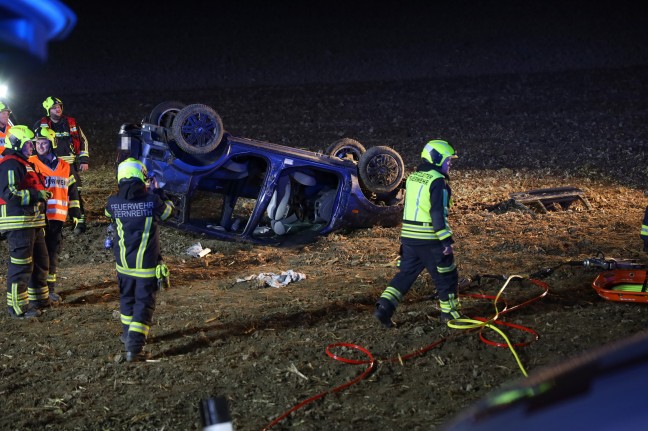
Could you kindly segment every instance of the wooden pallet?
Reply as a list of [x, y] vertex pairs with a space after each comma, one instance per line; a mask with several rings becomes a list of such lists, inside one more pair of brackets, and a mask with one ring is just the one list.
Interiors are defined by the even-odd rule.
[[591, 206], [583, 191], [575, 187], [568, 186], [566, 187], [550, 188], [511, 193], [510, 196], [517, 204], [525, 206], [535, 206], [543, 213], [547, 213], [549, 209], [559, 209], [566, 210], [574, 201], [581, 201], [587, 210], [591, 210]]

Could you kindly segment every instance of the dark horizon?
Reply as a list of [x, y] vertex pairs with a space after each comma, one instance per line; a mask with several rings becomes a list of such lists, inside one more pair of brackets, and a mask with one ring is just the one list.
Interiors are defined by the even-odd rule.
[[[160, 8], [157, 2], [111, 2], [109, 8], [79, 0], [66, 0], [78, 17], [77, 26], [65, 41], [51, 43], [48, 61], [30, 74], [37, 86], [51, 75], [60, 75], [52, 84], [58, 86], [55, 91], [104, 91], [112, 89], [159, 89], [172, 79], [176, 88], [214, 87], [403, 80], [434, 77], [469, 76], [623, 67], [648, 64], [648, 22], [645, 8], [624, 1], [591, 3], [586, 1], [525, 3], [508, 1], [472, 2], [381, 2], [373, 10], [351, 2], [297, 2], [293, 3], [220, 1], [170, 9]], [[85, 84], [79, 80], [87, 81], [88, 75], [95, 75], [95, 79]]]

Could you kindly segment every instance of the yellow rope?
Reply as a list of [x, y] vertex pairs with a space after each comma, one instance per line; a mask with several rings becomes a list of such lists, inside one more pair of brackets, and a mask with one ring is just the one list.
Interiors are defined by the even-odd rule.
[[485, 322], [473, 319], [463, 318], [454, 319], [447, 322], [447, 326], [454, 329], [459, 329], [466, 330], [484, 327], [491, 329], [499, 334], [505, 341], [513, 355], [520, 369], [525, 377], [528, 377], [527, 373], [520, 360], [518, 355], [508, 337], [504, 333], [504, 332], [491, 323], [495, 321], [499, 317], [500, 311], [497, 307], [498, 300], [501, 295], [512, 279], [517, 278], [524, 278], [519, 275], [511, 275], [500, 289], [493, 302], [496, 314]]

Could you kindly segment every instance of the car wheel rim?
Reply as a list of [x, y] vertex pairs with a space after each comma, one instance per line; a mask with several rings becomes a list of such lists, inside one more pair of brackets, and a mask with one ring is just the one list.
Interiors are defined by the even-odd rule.
[[188, 117], [181, 130], [183, 136], [188, 143], [194, 146], [201, 147], [205, 146], [214, 135], [214, 131], [216, 128], [216, 123], [208, 116], [200, 115], [198, 116]]
[[380, 155], [370, 160], [367, 166], [367, 173], [372, 182], [383, 186], [387, 186], [393, 183], [397, 179], [398, 173], [398, 163], [395, 158], [389, 155]]

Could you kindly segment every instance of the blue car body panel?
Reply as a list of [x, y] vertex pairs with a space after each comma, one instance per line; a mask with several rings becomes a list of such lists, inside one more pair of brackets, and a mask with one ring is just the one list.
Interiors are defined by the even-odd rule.
[[[201, 156], [185, 154], [175, 145], [166, 128], [144, 123], [128, 138], [139, 140], [139, 158], [147, 167], [150, 176], [175, 202], [178, 209], [178, 216], [166, 222], [179, 229], [223, 240], [275, 245], [311, 242], [315, 237], [341, 229], [367, 228], [377, 225], [390, 227], [401, 224], [404, 192], [401, 188], [387, 196], [377, 197], [363, 190], [358, 177], [358, 166], [356, 162], [296, 148], [224, 134], [216, 150], [209, 154]], [[274, 196], [277, 200], [278, 184], [290, 184], [290, 205], [294, 215], [282, 219], [294, 221], [286, 224], [288, 233], [278, 234], [269, 228], [269, 209]], [[306, 185], [298, 183], [305, 178]]]

